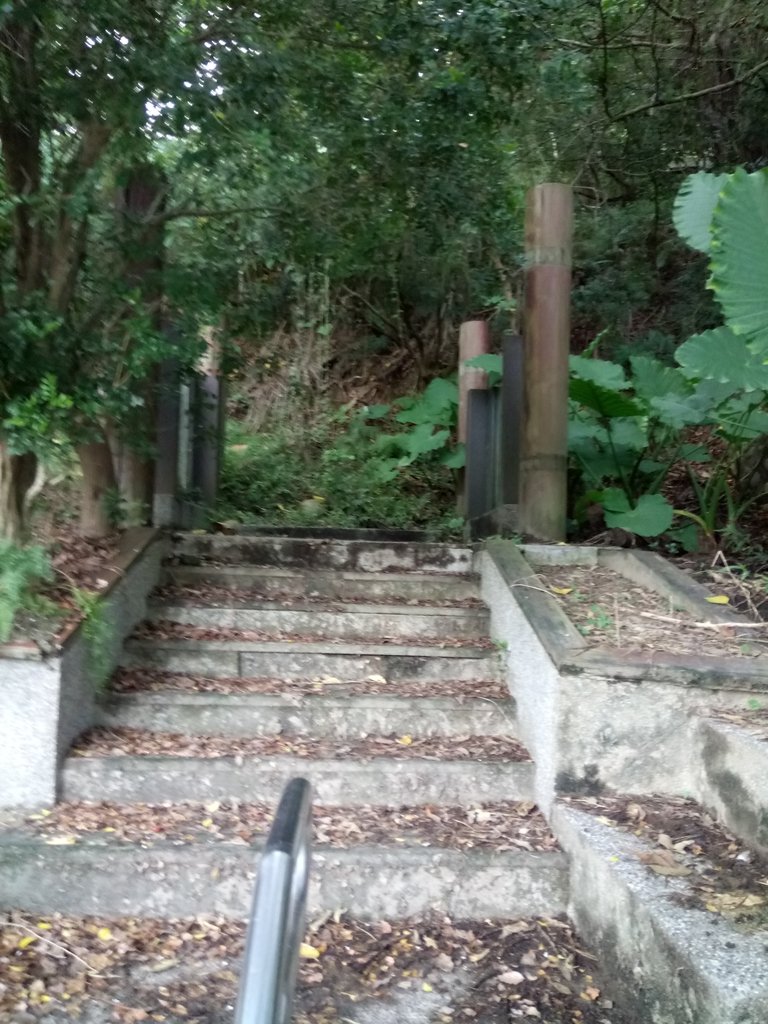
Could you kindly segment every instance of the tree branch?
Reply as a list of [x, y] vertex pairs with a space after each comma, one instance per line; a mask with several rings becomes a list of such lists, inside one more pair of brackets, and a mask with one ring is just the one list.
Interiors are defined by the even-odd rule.
[[761, 62], [742, 74], [737, 76], [729, 81], [688, 93], [684, 93], [677, 96], [664, 99], [656, 99], [629, 109], [610, 118], [611, 122], [617, 122], [655, 108], [686, 102], [708, 95], [724, 91], [743, 83], [768, 67], [768, 59]]

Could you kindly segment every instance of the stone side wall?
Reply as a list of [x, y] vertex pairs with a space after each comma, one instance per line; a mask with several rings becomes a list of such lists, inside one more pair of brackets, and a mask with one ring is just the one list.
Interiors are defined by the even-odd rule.
[[[0, 807], [37, 806], [53, 803], [56, 797], [58, 768], [74, 738], [96, 721], [96, 696], [99, 680], [94, 678], [94, 662], [84, 630], [79, 626], [64, 642], [56, 655], [46, 657], [33, 646], [0, 648]], [[147, 596], [158, 582], [167, 546], [165, 538], [155, 530], [133, 530], [126, 534], [123, 551], [113, 570], [113, 579], [102, 598], [106, 625], [100, 662], [109, 672], [118, 664], [124, 639], [145, 616]]]

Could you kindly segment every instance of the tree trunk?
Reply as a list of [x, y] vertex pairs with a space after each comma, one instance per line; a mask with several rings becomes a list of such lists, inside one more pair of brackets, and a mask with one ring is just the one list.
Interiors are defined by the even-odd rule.
[[112, 528], [106, 499], [110, 491], [116, 492], [116, 483], [112, 458], [108, 444], [105, 441], [79, 445], [77, 450], [82, 472], [80, 522], [79, 532], [82, 536], [94, 538], [104, 537], [110, 533]]
[[12, 455], [5, 444], [0, 440], [0, 537], [19, 544], [24, 538], [25, 528], [25, 495], [34, 481], [37, 459], [31, 452], [20, 456]]

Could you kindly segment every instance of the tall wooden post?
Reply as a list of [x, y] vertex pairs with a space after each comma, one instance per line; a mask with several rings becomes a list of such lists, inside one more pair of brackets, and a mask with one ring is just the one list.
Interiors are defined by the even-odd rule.
[[[457, 432], [458, 443], [467, 444], [468, 393], [475, 389], [486, 389], [488, 385], [488, 375], [486, 371], [466, 366], [466, 361], [489, 352], [490, 348], [490, 337], [488, 323], [479, 319], [461, 323], [459, 338], [459, 402]], [[460, 475], [457, 505], [460, 514], [465, 515], [467, 511], [466, 504], [466, 485], [465, 472]]]
[[526, 260], [525, 331], [525, 412], [521, 468], [520, 530], [539, 539], [558, 542], [565, 539], [567, 486], [567, 414], [573, 200], [570, 185], [548, 183], [536, 186], [528, 193], [525, 228]]
[[215, 329], [210, 327], [203, 330], [203, 335], [208, 345], [199, 366], [195, 431], [193, 440], [192, 463], [193, 486], [199, 497], [200, 504], [197, 509], [195, 526], [201, 527], [207, 525], [207, 518], [217, 499], [223, 447], [224, 415], [225, 404], [222, 378], [220, 372], [221, 351]]

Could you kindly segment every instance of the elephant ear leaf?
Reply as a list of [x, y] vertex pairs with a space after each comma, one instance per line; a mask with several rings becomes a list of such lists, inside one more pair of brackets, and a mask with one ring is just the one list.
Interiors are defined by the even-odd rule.
[[705, 172], [698, 172], [686, 178], [676, 196], [673, 211], [673, 219], [675, 227], [682, 239], [693, 248], [706, 253], [710, 253], [711, 239], [711, 226], [713, 215], [720, 193], [729, 175], [717, 175]]
[[709, 284], [720, 302], [728, 324], [735, 334], [744, 336], [762, 355], [768, 354], [768, 170], [761, 170], [751, 174], [739, 168], [725, 183], [713, 216], [713, 242], [710, 267], [711, 275]]

